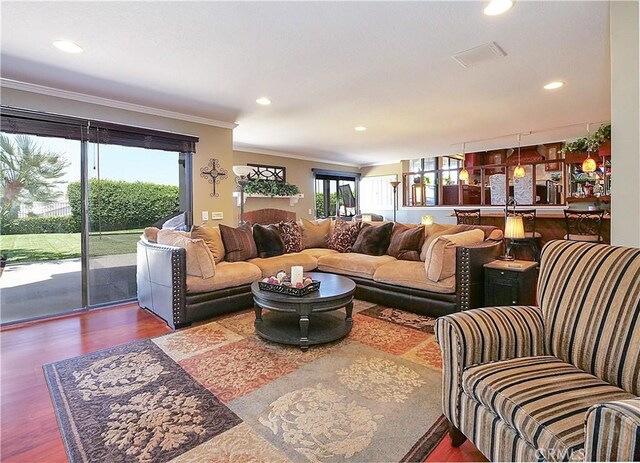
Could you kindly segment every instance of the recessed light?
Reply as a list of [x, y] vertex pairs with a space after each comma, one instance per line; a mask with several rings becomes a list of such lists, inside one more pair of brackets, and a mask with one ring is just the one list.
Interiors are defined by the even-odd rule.
[[564, 82], [560, 81], [554, 81], [544, 85], [544, 87], [542, 88], [549, 90], [557, 89], [563, 86], [564, 84]]
[[69, 53], [79, 53], [83, 51], [81, 47], [73, 42], [66, 40], [55, 40], [53, 43], [54, 46], [60, 50]]
[[359, 132], [363, 132], [367, 130], [367, 128], [363, 126], [358, 126], [354, 127], [354, 130]]
[[257, 99], [256, 100], [256, 101], [258, 104], [266, 106], [266, 105], [270, 105], [272, 102], [269, 98], [265, 97], [261, 97]]
[[494, 16], [502, 14], [512, 8], [513, 4], [513, 0], [491, 0], [484, 10], [484, 14], [490, 16]]

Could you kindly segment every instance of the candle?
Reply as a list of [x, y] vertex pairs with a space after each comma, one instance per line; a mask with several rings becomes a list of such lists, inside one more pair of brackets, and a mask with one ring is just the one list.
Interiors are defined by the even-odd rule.
[[294, 287], [298, 283], [302, 283], [303, 281], [303, 267], [301, 266], [292, 266], [291, 269], [291, 283]]

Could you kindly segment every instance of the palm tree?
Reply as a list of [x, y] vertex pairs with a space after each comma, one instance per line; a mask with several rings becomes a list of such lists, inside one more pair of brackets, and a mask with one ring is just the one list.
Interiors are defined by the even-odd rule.
[[55, 187], [63, 182], [58, 180], [63, 176], [69, 163], [64, 157], [64, 153], [58, 153], [44, 149], [34, 138], [22, 135], [15, 136], [13, 140], [5, 134], [0, 134], [0, 219], [5, 220], [20, 202], [30, 204], [36, 201], [47, 202], [54, 202], [62, 193]]

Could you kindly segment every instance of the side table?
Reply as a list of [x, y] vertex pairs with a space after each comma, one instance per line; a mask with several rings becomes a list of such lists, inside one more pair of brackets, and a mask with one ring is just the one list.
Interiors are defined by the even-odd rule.
[[485, 306], [522, 305], [535, 305], [536, 301], [537, 262], [515, 260], [508, 261], [495, 260], [484, 265], [485, 285]]

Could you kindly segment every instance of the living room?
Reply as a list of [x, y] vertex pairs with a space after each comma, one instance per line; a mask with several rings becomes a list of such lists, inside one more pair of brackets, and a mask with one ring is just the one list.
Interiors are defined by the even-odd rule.
[[[3, 186], [0, 287], [2, 420], [1, 461], [421, 461], [640, 460], [638, 297], [640, 230], [640, 143], [638, 139], [638, 2], [492, 2], [77, 2], [2, 2], [1, 92]], [[503, 367], [549, 397], [530, 396], [531, 407], [508, 409], [508, 395], [488, 403], [493, 384], [482, 376], [507, 384], [508, 372], [489, 370], [492, 361], [510, 362]], [[470, 349], [466, 358], [455, 357], [455, 345]], [[186, 401], [168, 413], [159, 404]], [[512, 386], [514, 397], [529, 393]], [[529, 423], [549, 419], [537, 429]]]

